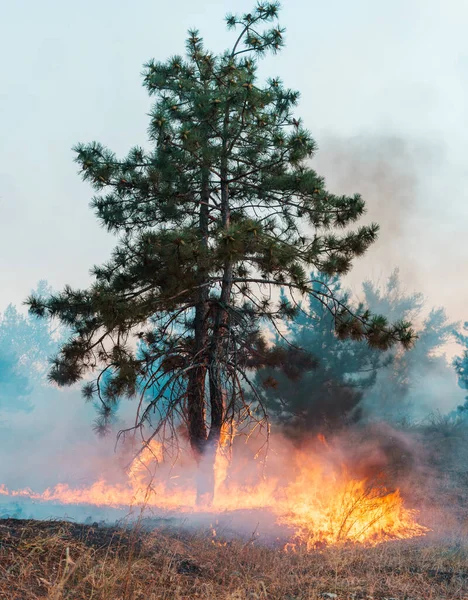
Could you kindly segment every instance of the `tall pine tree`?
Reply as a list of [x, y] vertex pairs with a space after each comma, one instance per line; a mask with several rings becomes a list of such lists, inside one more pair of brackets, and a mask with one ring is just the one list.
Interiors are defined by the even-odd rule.
[[[119, 239], [109, 263], [94, 268], [95, 283], [87, 290], [64, 289], [59, 295], [29, 298], [30, 309], [37, 315], [57, 317], [74, 332], [53, 362], [50, 377], [60, 385], [73, 384], [92, 371], [97, 377], [84, 385], [85, 397], [97, 396], [101, 404], [101, 423], [104, 427], [119, 396], [140, 396], [134, 426], [166, 441], [176, 435], [176, 426], [185, 423], [195, 458], [207, 468], [198, 493], [212, 494], [212, 464], [223, 426], [241, 421], [263, 423], [266, 416], [257, 393], [254, 408], [248, 404], [244, 391], [252, 386], [251, 371], [260, 366], [287, 363], [286, 352], [270, 351], [260, 331], [263, 319], [275, 323], [294, 314], [295, 298], [310, 292], [331, 307], [339, 336], [368, 340], [370, 345], [384, 349], [398, 341], [408, 346], [413, 336], [408, 323], [391, 324], [364, 311], [353, 313], [326, 289], [316, 290], [306, 276], [311, 268], [330, 274], [346, 273], [354, 257], [362, 255], [377, 237], [378, 225], [349, 228], [365, 211], [361, 196], [336, 196], [327, 191], [322, 180], [308, 164], [316, 145], [293, 111], [300, 95], [274, 78], [262, 84], [257, 79], [257, 61], [268, 52], [276, 53], [283, 45], [284, 30], [277, 24], [279, 4], [260, 2], [249, 15], [227, 16], [227, 28], [237, 30], [233, 48], [218, 56], [205, 49], [198, 31], [189, 31], [185, 56], [174, 56], [165, 63], [150, 61], [144, 69], [144, 85], [155, 100], [149, 124], [150, 151], [134, 146], [123, 160], [97, 142], [75, 147], [82, 174], [98, 193], [91, 203], [103, 225]], [[293, 347], [289, 350], [296, 365], [307, 364], [309, 358]], [[275, 287], [287, 289], [290, 301], [276, 300]], [[148, 388], [156, 392], [145, 404]]]

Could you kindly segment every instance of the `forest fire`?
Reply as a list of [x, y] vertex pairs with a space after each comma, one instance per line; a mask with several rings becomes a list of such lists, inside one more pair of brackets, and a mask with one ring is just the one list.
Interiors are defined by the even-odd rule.
[[[423, 535], [429, 530], [417, 522], [417, 511], [406, 508], [398, 489], [390, 490], [381, 483], [367, 479], [355, 479], [344, 465], [333, 465], [321, 452], [296, 451], [290, 461], [289, 475], [284, 476], [284, 470], [274, 465], [272, 469], [260, 468], [257, 461], [253, 470], [250, 465], [242, 467], [244, 475], [243, 483], [230, 461], [226, 447], [219, 449], [215, 465], [215, 496], [209, 507], [197, 504], [192, 464], [189, 469], [178, 461], [164, 462], [162, 446], [153, 440], [133, 461], [127, 471], [127, 482], [114, 484], [102, 478], [87, 487], [73, 487], [66, 484], [59, 484], [39, 494], [28, 489], [10, 491], [0, 485], [0, 495], [15, 497], [26, 497], [38, 502], [52, 502], [70, 505], [84, 505], [146, 509], [160, 514], [166, 511], [176, 511], [182, 514], [197, 513], [207, 511], [222, 514], [240, 510], [263, 510], [271, 514], [277, 524], [287, 527], [292, 533], [286, 549], [302, 546], [311, 549], [325, 544], [358, 543], [373, 545], [393, 539], [405, 539]], [[319, 442], [328, 450], [324, 438], [319, 436]]]

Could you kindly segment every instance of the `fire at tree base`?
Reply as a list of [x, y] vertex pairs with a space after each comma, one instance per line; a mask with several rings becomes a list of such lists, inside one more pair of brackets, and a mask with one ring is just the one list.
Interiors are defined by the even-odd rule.
[[301, 547], [311, 550], [324, 545], [354, 543], [374, 545], [390, 540], [415, 538], [424, 535], [430, 530], [418, 521], [418, 511], [406, 506], [399, 489], [390, 487], [382, 472], [358, 478], [341, 459], [340, 452], [319, 438], [320, 445], [314, 449], [288, 451], [287, 466], [283, 454], [271, 449], [266, 462], [250, 457], [232, 458], [229, 447], [220, 448], [215, 461], [215, 494], [209, 505], [202, 505], [197, 498], [196, 473], [187, 453], [181, 452], [175, 461], [163, 456], [162, 445], [154, 441], [135, 458], [126, 473], [126, 482], [111, 483], [103, 477], [88, 486], [77, 487], [67, 484], [59, 484], [40, 493], [27, 489], [11, 491], [1, 486], [0, 493], [7, 508], [3, 510], [4, 516], [14, 516], [14, 501], [21, 516], [65, 517], [72, 514], [78, 520], [88, 519], [110, 521], [145, 518], [149, 527], [152, 518], [161, 524], [209, 529], [215, 539], [219, 530], [228, 535], [236, 533], [242, 536], [261, 535], [267, 540], [280, 541], [288, 551]]

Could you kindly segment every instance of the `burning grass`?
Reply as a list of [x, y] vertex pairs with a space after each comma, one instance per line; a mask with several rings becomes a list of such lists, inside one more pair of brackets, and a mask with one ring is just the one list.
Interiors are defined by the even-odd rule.
[[193, 534], [180, 530], [159, 529], [148, 531], [137, 525], [129, 529], [79, 525], [67, 522], [6, 519], [0, 522], [0, 599], [5, 600], [144, 600], [183, 600], [195, 598], [225, 600], [309, 600], [322, 598], [353, 599], [460, 599], [468, 599], [468, 546], [459, 541], [438, 542], [430, 538], [390, 542], [374, 547], [359, 545], [330, 546], [310, 552], [299, 550], [292, 552], [260, 545], [253, 537], [248, 541], [213, 539], [211, 532]]
[[[351, 438], [347, 447], [320, 444], [310, 449], [271, 453], [269, 477], [259, 478], [256, 460], [221, 462], [212, 506], [196, 507], [192, 465], [172, 466], [164, 480], [164, 461], [156, 446], [140, 454], [119, 484], [103, 480], [83, 489], [59, 485], [42, 494], [22, 489], [12, 494], [3, 489], [2, 501], [23, 502], [55, 512], [53, 501], [62, 507], [89, 507], [91, 515], [96, 507], [133, 507], [132, 524], [120, 528], [74, 524], [69, 522], [4, 519], [0, 524], [0, 600], [154, 600], [217, 599], [236, 600], [391, 599], [468, 599], [468, 540], [465, 486], [445, 486], [446, 468], [437, 473], [414, 461], [399, 493], [390, 476], [383, 480], [372, 476], [388, 469], [387, 454], [375, 451], [375, 442], [367, 436], [368, 444], [357, 445]], [[19, 513], [35, 516], [41, 512]], [[410, 507], [421, 508], [418, 514]]]
[[[344, 542], [363, 542], [372, 545], [395, 539], [408, 539], [426, 534], [428, 529], [418, 523], [418, 512], [405, 506], [398, 488], [388, 485], [381, 473], [362, 476], [353, 475], [337, 450], [328, 446], [321, 435], [313, 448], [272, 453], [269, 461], [270, 471], [266, 476], [255, 459], [243, 460], [236, 467], [222, 453], [218, 454], [215, 467], [215, 495], [208, 508], [214, 513], [222, 514], [254, 510], [268, 512], [276, 525], [289, 527], [291, 545], [305, 545], [307, 549]], [[197, 504], [194, 480], [195, 466], [165, 462], [161, 445], [153, 440], [134, 460], [127, 472], [127, 481], [122, 484], [111, 484], [103, 478], [88, 487], [72, 487], [60, 484], [39, 494], [28, 489], [9, 491], [0, 485], [0, 495], [12, 497], [27, 497], [36, 501], [75, 505], [106, 506], [118, 508], [139, 507], [157, 511], [174, 511], [180, 514], [193, 515], [206, 510], [207, 506]]]

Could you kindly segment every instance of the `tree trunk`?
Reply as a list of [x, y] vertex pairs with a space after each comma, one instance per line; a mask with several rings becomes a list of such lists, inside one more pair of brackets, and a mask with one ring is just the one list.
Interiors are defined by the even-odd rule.
[[[194, 322], [194, 347], [193, 362], [196, 366], [190, 372], [187, 385], [187, 409], [188, 431], [191, 447], [198, 466], [197, 485], [197, 504], [202, 504], [212, 500], [214, 489], [214, 464], [216, 449], [212, 452], [210, 448], [206, 418], [206, 381], [208, 365], [208, 287], [201, 287], [198, 293]], [[202, 185], [199, 218], [199, 229], [202, 249], [208, 250], [210, 188], [209, 183], [209, 171], [206, 167], [202, 173]], [[202, 254], [198, 275], [198, 284], [203, 285], [207, 283], [208, 274], [204, 263], [205, 258]]]
[[[228, 310], [231, 296], [233, 264], [228, 256], [224, 264], [220, 298], [216, 309], [208, 362], [208, 369], [210, 400], [210, 428], [203, 460], [203, 467], [200, 472], [204, 484], [199, 487], [199, 494], [206, 501], [211, 502], [214, 496], [215, 480], [215, 474], [214, 470], [217, 450], [218, 450], [225, 413], [225, 384], [223, 383], [222, 368], [226, 332], [228, 328], [229, 315]], [[223, 159], [221, 170], [221, 208], [223, 225], [226, 230], [230, 227], [229, 193], [227, 179], [227, 161]]]
[[[210, 504], [214, 498], [215, 480], [215, 463], [224, 417], [224, 395], [221, 366], [226, 326], [228, 322], [228, 310], [231, 296], [233, 265], [228, 257], [224, 265], [220, 298], [215, 313], [211, 341], [207, 348], [207, 307], [208, 295], [207, 288], [201, 288], [200, 301], [196, 308], [195, 325], [195, 347], [198, 354], [205, 352], [206, 368], [204, 365], [198, 372], [195, 368], [189, 382], [190, 389], [188, 393], [189, 405], [189, 432], [191, 444], [198, 463], [197, 504]], [[221, 215], [223, 227], [228, 230], [230, 226], [230, 214], [228, 176], [228, 153], [227, 134], [229, 119], [229, 107], [226, 108], [223, 126], [223, 138], [221, 162]], [[209, 217], [209, 204], [210, 196], [208, 168], [205, 168], [202, 178], [202, 202], [200, 206], [200, 233], [208, 251]], [[207, 368], [208, 372], [210, 397], [210, 428], [207, 432], [205, 402]], [[208, 274], [200, 268], [200, 280], [204, 282]]]
[[191, 448], [198, 463], [203, 453], [207, 439], [207, 431], [205, 419], [205, 394], [206, 366], [201, 366], [193, 369], [190, 373], [187, 386], [187, 405], [188, 431]]

